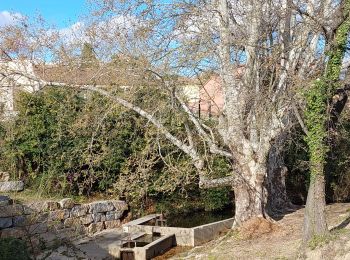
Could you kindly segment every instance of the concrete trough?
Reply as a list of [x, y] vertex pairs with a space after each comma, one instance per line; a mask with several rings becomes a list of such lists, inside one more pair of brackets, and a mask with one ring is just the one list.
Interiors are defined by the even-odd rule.
[[163, 254], [176, 245], [176, 241], [174, 233], [170, 235], [168, 235], [160, 237], [154, 241], [143, 246], [127, 247], [122, 247], [120, 250], [120, 259], [123, 260], [147, 260]]
[[[176, 245], [181, 246], [197, 246], [210, 241], [216, 238], [222, 233], [226, 232], [231, 229], [234, 222], [234, 218], [230, 218], [228, 219], [219, 221], [195, 227], [189, 228], [167, 227], [163, 227], [147, 225], [147, 222], [151, 220], [149, 220], [137, 225], [130, 225], [130, 222], [123, 226], [125, 232], [133, 233], [136, 232], [143, 232], [147, 234], [154, 234], [156, 233], [162, 236], [175, 235]], [[157, 218], [160, 216], [156, 216]]]

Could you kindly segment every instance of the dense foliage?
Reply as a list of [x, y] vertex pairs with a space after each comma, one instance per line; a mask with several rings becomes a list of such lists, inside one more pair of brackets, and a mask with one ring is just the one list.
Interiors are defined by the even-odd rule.
[[[46, 194], [90, 195], [96, 192], [107, 194], [114, 194], [126, 200], [140, 210], [148, 210], [156, 202], [168, 208], [176, 206], [180, 211], [190, 207], [199, 209], [214, 210], [223, 208], [231, 201], [229, 189], [224, 188], [207, 191], [199, 191], [196, 173], [187, 157], [170, 144], [146, 121], [135, 114], [116, 106], [100, 96], [67, 88], [49, 88], [34, 94], [20, 93], [17, 102], [18, 115], [13, 121], [4, 123], [0, 128], [1, 142], [1, 163], [3, 170], [9, 171], [15, 178], [24, 180], [28, 186]], [[224, 159], [208, 158], [208, 168], [217, 175], [225, 175], [229, 170], [229, 165]], [[176, 119], [170, 114], [165, 119], [175, 133], [181, 126], [181, 119]], [[142, 98], [144, 94], [141, 90], [134, 98], [136, 103], [149, 102]]]
[[5, 260], [27, 260], [31, 259], [25, 242], [19, 239], [13, 238], [1, 238], [0, 241], [0, 259]]
[[47, 89], [46, 91], [34, 94], [21, 93], [17, 107], [19, 114], [15, 121], [8, 125], [8, 133], [5, 139], [3, 155], [6, 159], [10, 172], [16, 174], [16, 178], [24, 178], [27, 182], [37, 186], [41, 191], [50, 192], [54, 191], [88, 194], [95, 190], [104, 191], [113, 183], [125, 160], [140, 145], [142, 134], [136, 126], [135, 118], [129, 114], [117, 111], [114, 107], [93, 96], [88, 98], [84, 97], [85, 93], [80, 93], [74, 90], [62, 89]]

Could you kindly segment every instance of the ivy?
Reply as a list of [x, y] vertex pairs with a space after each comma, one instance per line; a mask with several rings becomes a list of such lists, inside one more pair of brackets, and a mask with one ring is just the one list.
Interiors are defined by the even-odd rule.
[[[305, 113], [305, 119], [308, 130], [308, 134], [305, 138], [309, 148], [311, 182], [317, 174], [323, 174], [323, 167], [328, 149], [326, 142], [326, 138], [328, 133], [327, 124], [329, 110], [328, 107], [328, 100], [330, 100], [339, 86], [339, 80], [341, 69], [342, 60], [346, 49], [347, 40], [350, 27], [350, 19], [347, 17], [343, 23], [338, 28], [336, 32], [333, 44], [330, 47], [328, 63], [324, 75], [319, 79], [315, 80], [306, 94], [306, 101], [307, 105]], [[346, 0], [344, 4], [344, 13], [348, 16], [350, 7], [350, 0]]]

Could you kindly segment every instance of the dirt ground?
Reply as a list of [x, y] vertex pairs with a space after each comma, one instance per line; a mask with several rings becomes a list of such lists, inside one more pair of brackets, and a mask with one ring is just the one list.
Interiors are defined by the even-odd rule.
[[[316, 259], [350, 259], [350, 232], [348, 222], [350, 219], [350, 203], [335, 203], [327, 206], [327, 216], [328, 224], [330, 229], [337, 227], [342, 223], [342, 229], [333, 230], [330, 241], [319, 241], [320, 246], [313, 250], [307, 249], [306, 254], [302, 254], [301, 248], [302, 228], [304, 208], [284, 216], [279, 220], [272, 224], [256, 221], [246, 226], [239, 231], [233, 230], [228, 233], [224, 236], [216, 240], [200, 246], [191, 249], [185, 252], [179, 252], [170, 259], [206, 259], [210, 260], [241, 259], [247, 260], [252, 259], [295, 259], [299, 258]], [[336, 247], [339, 252], [332, 252]], [[345, 245], [349, 246], [344, 249]], [[257, 234], [254, 230], [258, 230]]]

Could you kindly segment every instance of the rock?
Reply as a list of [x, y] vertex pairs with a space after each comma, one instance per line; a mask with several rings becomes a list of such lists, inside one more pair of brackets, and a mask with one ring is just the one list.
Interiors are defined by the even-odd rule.
[[74, 227], [82, 224], [81, 220], [78, 218], [68, 218], [64, 220], [64, 225], [66, 228], [69, 227]]
[[63, 238], [68, 238], [73, 237], [76, 233], [75, 228], [63, 228], [65, 229], [58, 230], [56, 233], [57, 237], [62, 239]]
[[86, 225], [92, 223], [93, 221], [93, 219], [92, 214], [88, 214], [88, 215], [81, 217], [80, 216], [81, 223], [82, 221], [82, 224]]
[[74, 206], [71, 210], [71, 217], [80, 217], [86, 215], [86, 214], [88, 211], [88, 206], [84, 205], [78, 205]]
[[20, 191], [22, 191], [24, 189], [24, 185], [23, 181], [6, 181], [4, 182], [0, 182], [0, 192]]
[[110, 212], [106, 212], [106, 221], [115, 220], [116, 218], [115, 217], [116, 215], [114, 211]]
[[120, 218], [123, 214], [123, 211], [113, 211], [109, 212], [106, 212], [106, 216], [105, 220], [109, 221], [110, 220], [116, 220]]
[[0, 180], [1, 182], [5, 182], [9, 181], [10, 177], [10, 174], [6, 172], [0, 172]]
[[16, 227], [21, 227], [27, 225], [29, 221], [28, 221], [26, 217], [22, 215], [23, 216], [17, 216], [13, 218], [13, 225]]
[[40, 241], [44, 242], [45, 248], [54, 246], [55, 244], [59, 244], [58, 238], [57, 237], [55, 233], [50, 232], [46, 232], [46, 233], [36, 235], [36, 239], [37, 237]]
[[114, 209], [114, 206], [112, 202], [110, 201], [97, 201], [99, 202], [94, 202], [89, 204], [89, 208], [90, 206], [89, 212], [94, 213], [99, 213], [111, 211]]
[[46, 201], [45, 203], [44, 201], [44, 206], [46, 210], [50, 210], [51, 211], [59, 209], [60, 206], [58, 202], [52, 201]]
[[29, 214], [37, 212], [51, 211], [59, 209], [59, 205], [58, 202], [52, 201], [37, 201], [29, 204], [26, 206], [30, 209], [33, 209], [31, 210], [32, 211], [28, 210]]
[[0, 195], [0, 207], [2, 206], [6, 206], [10, 204], [11, 201], [9, 197], [8, 196]]
[[20, 228], [8, 228], [0, 231], [1, 234], [1, 238], [6, 238], [10, 237], [17, 238], [22, 238], [26, 236], [26, 233], [24, 229]]
[[70, 209], [74, 207], [74, 201], [70, 198], [65, 198], [59, 201], [59, 203], [61, 208], [64, 209]]
[[48, 220], [49, 216], [49, 212], [42, 212], [40, 213], [35, 213], [30, 216], [30, 221], [33, 222], [46, 222]]
[[88, 234], [91, 234], [104, 230], [104, 226], [103, 222], [98, 222], [100, 223], [93, 223], [88, 226], [87, 229]]
[[23, 211], [23, 207], [21, 205], [15, 204], [17, 205], [10, 205], [1, 207], [0, 212], [0, 217], [9, 217], [22, 215], [24, 210]]
[[106, 221], [104, 222], [106, 230], [107, 229], [111, 229], [119, 227], [121, 223], [120, 220], [112, 220], [110, 221]]
[[34, 209], [29, 206], [31, 205], [23, 205], [23, 212], [26, 216], [27, 215], [35, 213], [35, 210]]
[[58, 220], [52, 221], [53, 220], [48, 220], [46, 223], [49, 230], [53, 232], [57, 232], [57, 231], [62, 229], [64, 228], [64, 224], [62, 220]]
[[26, 214], [22, 216], [25, 217], [27, 222], [30, 223], [36, 223], [47, 222], [48, 220], [49, 212], [36, 212], [34, 210], [32, 214]]
[[117, 200], [112, 200], [112, 202], [117, 212], [118, 211], [123, 211], [128, 210], [128, 205], [125, 201]]
[[92, 214], [93, 220], [94, 223], [102, 222], [106, 220], [106, 217], [104, 213], [94, 213]]
[[69, 210], [65, 209], [60, 210], [52, 211], [49, 214], [49, 220], [63, 220], [69, 218], [70, 214], [69, 215]]
[[46, 224], [42, 223], [35, 223], [37, 224], [30, 225], [28, 229], [29, 233], [32, 234], [42, 234], [47, 232], [48, 230], [48, 228]]
[[85, 226], [84, 225], [80, 225], [75, 227], [75, 232], [74, 234], [75, 238], [81, 237], [79, 238], [82, 238], [86, 233], [87, 235], [87, 230]]
[[7, 228], [12, 226], [12, 218], [0, 218], [0, 229], [2, 229]]
[[115, 214], [115, 219], [120, 219], [123, 215], [124, 211], [116, 211]]

